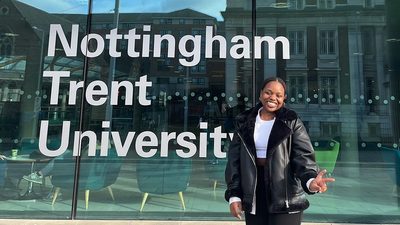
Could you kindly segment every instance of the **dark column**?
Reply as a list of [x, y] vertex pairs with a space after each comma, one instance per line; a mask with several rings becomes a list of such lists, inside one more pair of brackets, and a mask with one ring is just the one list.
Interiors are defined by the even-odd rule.
[[[400, 6], [400, 1], [396, 0], [386, 0], [387, 29], [387, 41], [388, 63], [390, 79], [390, 95], [396, 97], [396, 101], [400, 99], [400, 53], [400, 15], [398, 10]], [[391, 109], [393, 133], [393, 143], [399, 143], [400, 135], [399, 124], [400, 126], [400, 103], [397, 101], [391, 105]], [[400, 205], [400, 188], [397, 186], [398, 205]], [[399, 167], [399, 160], [396, 160], [395, 168]], [[400, 179], [397, 173], [396, 179]]]
[[41, 76], [41, 62], [42, 64], [41, 55], [41, 40], [32, 40], [32, 43], [28, 45], [27, 50], [26, 63], [26, 67], [22, 89], [25, 93], [21, 97], [20, 114], [21, 112], [20, 123], [20, 138], [27, 137], [36, 137], [38, 128], [38, 118], [41, 102], [40, 104]]
[[[388, 66], [390, 78], [390, 89], [389, 91], [391, 96], [395, 96], [397, 100], [400, 98], [400, 53], [400, 15], [398, 10], [400, 7], [400, 1], [396, 0], [386, 0], [387, 29], [387, 42], [388, 62]], [[400, 104], [393, 103], [391, 108], [392, 112], [393, 136], [393, 143], [399, 143], [400, 133], [399, 127], [400, 121]]]
[[318, 76], [317, 71], [318, 65], [317, 58], [318, 60], [317, 43], [318, 43], [317, 36], [317, 31], [316, 27], [307, 27], [307, 54], [308, 58], [307, 62], [308, 74], [308, 97], [309, 95], [311, 100], [310, 103], [313, 104], [317, 104], [318, 100], [312, 97], [314, 94], [318, 94]]

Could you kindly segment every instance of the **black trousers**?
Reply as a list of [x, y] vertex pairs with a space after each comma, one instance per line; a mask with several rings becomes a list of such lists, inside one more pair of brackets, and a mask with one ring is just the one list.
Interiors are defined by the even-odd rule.
[[264, 174], [265, 172], [264, 167], [258, 166], [257, 169], [257, 176], [256, 199], [256, 216], [246, 212], [245, 215], [246, 225], [300, 225], [301, 223], [303, 213], [302, 212], [290, 214], [276, 214], [268, 213], [267, 204], [268, 198], [265, 186], [265, 182], [270, 182], [268, 181], [264, 181]]

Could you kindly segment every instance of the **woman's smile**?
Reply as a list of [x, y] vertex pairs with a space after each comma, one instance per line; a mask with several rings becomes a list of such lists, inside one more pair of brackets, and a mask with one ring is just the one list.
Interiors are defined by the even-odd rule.
[[274, 81], [267, 83], [260, 93], [260, 101], [262, 102], [264, 111], [267, 113], [272, 113], [278, 110], [284, 105], [284, 101], [286, 97], [284, 87], [277, 81]]

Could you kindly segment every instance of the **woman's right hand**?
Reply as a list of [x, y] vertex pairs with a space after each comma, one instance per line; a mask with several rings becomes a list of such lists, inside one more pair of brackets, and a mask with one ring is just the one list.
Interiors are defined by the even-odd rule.
[[324, 175], [328, 172], [325, 170], [321, 170], [316, 177], [310, 184], [309, 190], [313, 192], [317, 192], [322, 193], [326, 191], [327, 191], [327, 183], [332, 182], [336, 181], [335, 180], [334, 178], [325, 178]]
[[240, 220], [241, 220], [243, 215], [242, 206], [241, 202], [232, 202], [230, 205], [230, 209], [231, 215], [239, 219]]

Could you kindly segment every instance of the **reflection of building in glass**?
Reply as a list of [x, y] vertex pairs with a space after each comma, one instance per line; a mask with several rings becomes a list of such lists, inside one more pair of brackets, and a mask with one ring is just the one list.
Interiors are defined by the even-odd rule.
[[2, 127], [0, 131], [1, 143], [6, 144], [15, 139], [26, 137], [36, 137], [39, 118], [43, 112], [41, 108], [42, 97], [41, 76], [43, 60], [43, 54], [45, 50], [44, 39], [47, 35], [45, 30], [47, 30], [50, 23], [58, 23], [64, 25], [69, 24], [69, 22], [59, 17], [50, 14], [17, 1], [7, 0], [1, 2], [0, 18], [0, 92], [1, 106], [0, 115]]
[[[46, 198], [33, 201], [8, 201], [10, 190], [5, 188], [0, 196], [5, 218], [16, 215], [26, 218], [121, 219], [210, 220], [231, 220], [227, 204], [223, 198], [224, 187], [216, 183], [223, 180], [225, 162], [213, 155], [221, 146], [228, 152], [229, 141], [220, 143], [210, 136], [216, 127], [222, 126], [222, 132], [232, 132], [234, 128], [234, 117], [258, 100], [257, 85], [266, 77], [278, 74], [289, 83], [287, 104], [301, 114], [315, 146], [317, 162], [326, 160], [335, 167], [332, 175], [338, 179], [329, 191], [330, 199], [322, 195], [310, 195], [311, 205], [304, 216], [307, 221], [320, 222], [327, 220], [338, 223], [345, 221], [357, 223], [399, 223], [399, 160], [394, 155], [398, 153], [399, 113], [399, 48], [400, 0], [226, 0], [228, 8], [219, 1], [198, 0], [187, 9], [178, 8], [177, 4], [192, 2], [185, 0], [170, 1], [166, 0], [124, 2], [135, 6], [141, 13], [117, 13], [120, 11], [98, 10], [111, 2], [116, 4], [120, 1], [79, 0], [79, 8], [95, 5], [93, 10], [110, 13], [68, 14], [72, 1], [31, 1], [32, 6], [16, 0], [0, 0], [0, 154], [8, 155], [12, 148], [20, 148], [19, 153], [37, 150], [39, 120], [49, 120], [49, 144], [60, 137], [62, 121], [71, 121], [71, 131], [94, 131], [97, 139], [107, 136], [109, 123], [103, 121], [111, 120], [111, 128], [129, 150], [116, 181], [114, 201], [102, 192], [90, 196], [90, 209], [85, 210], [83, 196], [71, 185], [53, 207]], [[135, 143], [145, 143], [146, 139], [137, 138], [147, 130], [160, 137], [154, 149], [171, 152], [183, 146], [173, 133], [182, 134], [186, 129], [197, 137], [192, 142], [199, 151], [202, 141], [204, 148], [193, 156], [193, 167], [185, 196], [186, 212], [181, 207], [176, 194], [147, 201], [144, 215], [140, 213], [141, 201], [137, 165], [143, 157]], [[110, 80], [135, 82], [145, 74], [153, 83], [147, 94], [152, 106], [141, 106], [136, 99], [139, 90], [133, 86], [133, 105], [125, 105], [127, 92], [124, 88], [118, 89], [118, 105], [105, 104], [98, 106], [80, 103], [85, 97], [79, 90], [74, 104], [68, 104], [71, 98], [70, 81], [91, 83], [95, 80], [110, 85]], [[219, 44], [215, 40], [211, 58], [205, 58], [204, 39], [201, 48], [200, 62], [194, 67], [185, 67], [178, 61], [184, 58], [175, 44], [175, 57], [167, 56], [167, 42], [161, 44], [161, 57], [154, 56], [155, 35], [172, 35], [175, 41], [186, 35], [206, 35], [208, 26], [213, 28], [213, 34], [223, 36], [227, 42], [227, 58], [220, 59]], [[262, 59], [233, 59], [229, 51], [232, 44], [231, 39], [240, 35], [252, 41], [255, 36], [286, 36], [290, 42], [290, 60], [282, 60], [282, 46], [276, 45], [277, 60], [269, 59], [267, 45], [262, 50]], [[127, 53], [128, 40], [117, 40], [117, 51], [122, 53], [121, 57], [110, 57], [109, 50], [113, 48], [106, 36], [118, 23], [118, 34], [124, 35], [134, 28], [137, 34], [147, 34], [151, 37], [149, 56], [130, 57]], [[72, 24], [79, 24], [77, 57], [67, 56], [59, 40], [54, 50], [55, 56], [47, 56], [48, 41], [50, 24], [61, 24], [69, 42]], [[87, 33], [99, 34], [106, 45], [104, 51], [96, 58], [85, 57], [80, 48], [81, 41]], [[43, 71], [68, 71], [72, 76], [61, 80], [57, 105], [50, 105], [51, 78], [41, 77]], [[61, 172], [67, 171], [71, 179], [85, 183], [85, 159], [79, 165], [81, 173], [74, 177], [75, 161], [64, 168], [59, 164]], [[52, 176], [42, 189], [36, 183], [34, 189], [47, 196], [54, 184]], [[95, 174], [103, 167], [103, 160], [114, 161], [113, 157], [96, 157]], [[51, 8], [63, 14], [51, 14], [33, 7], [34, 3]], [[225, 21], [218, 21], [206, 13], [221, 9]], [[160, 4], [162, 13], [149, 13], [148, 8]], [[137, 52], [142, 52], [144, 43], [138, 40], [135, 45]], [[4, 160], [0, 160], [0, 189], [4, 168]], [[96, 49], [96, 41], [92, 40], [88, 45], [89, 51]], [[19, 194], [26, 182], [12, 189]], [[126, 132], [136, 133], [135, 137], [130, 141]], [[76, 193], [77, 205], [68, 192]], [[166, 12], [170, 5], [177, 7], [175, 11]], [[199, 121], [208, 123], [207, 128], [199, 126]], [[340, 142], [327, 142], [332, 138], [338, 138]], [[144, 26], [151, 26], [151, 31], [143, 31]], [[70, 134], [71, 143], [74, 138], [77, 133]], [[383, 183], [389, 191], [381, 191]], [[134, 9], [121, 7], [126, 12]], [[150, 175], [157, 176], [153, 171], [147, 171]], [[349, 205], [339, 209], [337, 205]], [[188, 51], [194, 46], [187, 44]], [[80, 13], [75, 6], [72, 11]], [[104, 135], [98, 135], [100, 128]], [[320, 167], [327, 167], [323, 161]], [[377, 211], [376, 205], [383, 206]], [[168, 157], [169, 162], [176, 161]]]
[[[365, 141], [397, 143], [397, 140], [392, 140], [392, 126], [388, 104], [392, 101], [394, 97], [388, 96], [388, 87], [389, 78], [384, 70], [385, 57], [384, 52], [377, 49], [384, 49], [385, 38], [384, 33], [385, 20], [384, 1], [340, 1], [320, 0], [316, 1], [304, 0], [296, 0], [280, 1], [271, 0], [257, 2], [257, 35], [285, 36], [290, 40], [291, 48], [291, 60], [270, 60], [266, 57], [256, 62], [256, 74], [259, 81], [265, 78], [276, 74], [285, 78], [289, 86], [287, 103], [299, 113], [308, 126], [311, 137], [315, 140], [322, 139], [328, 139], [338, 136], [357, 135], [360, 139]], [[250, 14], [251, 7], [243, 1], [233, 1], [228, 1], [227, 9], [224, 14], [226, 30], [235, 33], [239, 30], [251, 31], [250, 27], [243, 26], [243, 17], [236, 16]], [[246, 18], [250, 23], [251, 15]], [[231, 69], [227, 67], [227, 76]]]
[[[80, 104], [68, 105], [69, 96], [68, 83], [72, 80], [78, 81], [83, 79], [84, 67], [84, 57], [78, 50], [78, 57], [66, 57], [60, 43], [57, 44], [55, 57], [41, 57], [40, 52], [47, 54], [47, 38], [50, 24], [61, 24], [65, 33], [69, 37], [72, 24], [79, 24], [79, 42], [83, 36], [86, 28], [87, 16], [79, 14], [50, 14], [19, 2], [9, 1], [10, 8], [16, 7], [18, 12], [13, 18], [25, 18], [32, 28], [29, 33], [18, 31], [17, 22], [13, 23], [13, 32], [5, 24], [1, 26], [0, 47], [2, 58], [2, 72], [10, 71], [18, 75], [18, 79], [8, 79], [4, 81], [1, 90], [1, 98], [10, 101], [17, 101], [18, 106], [11, 107], [31, 118], [50, 120], [50, 126], [53, 134], [59, 133], [61, 122], [68, 119], [78, 123]], [[127, 55], [128, 44], [126, 40], [119, 40], [117, 49], [123, 55], [116, 60], [114, 80], [127, 80], [133, 82], [137, 81], [139, 76], [147, 75], [153, 84], [148, 97], [153, 100], [151, 113], [146, 113], [149, 109], [134, 110], [131, 106], [118, 105], [113, 107], [113, 115], [114, 127], [127, 130], [155, 128], [161, 124], [177, 126], [183, 126], [181, 119], [184, 115], [184, 101], [183, 96], [190, 96], [189, 100], [198, 100], [199, 95], [206, 97], [206, 92], [217, 92], [223, 88], [223, 71], [215, 69], [223, 67], [224, 61], [215, 58], [206, 61], [203, 50], [199, 64], [195, 66], [187, 68], [181, 65], [178, 60], [183, 57], [177, 54], [175, 58], [168, 58], [166, 41], [161, 44], [161, 58], [152, 58], [152, 49], [149, 58], [144, 57], [132, 58]], [[121, 13], [118, 22], [118, 33], [127, 34], [129, 30], [136, 29], [138, 33], [143, 32], [143, 25], [151, 25], [151, 30], [148, 34], [173, 35], [177, 40], [184, 35], [205, 35], [205, 26], [212, 26], [216, 28], [217, 22], [215, 18], [189, 9], [185, 9], [169, 13]], [[106, 41], [105, 52], [100, 56], [89, 60], [88, 73], [88, 80], [100, 80], [107, 81], [110, 70], [110, 57], [108, 53], [109, 43]], [[43, 70], [60, 71], [71, 71], [71, 77], [67, 79], [62, 79], [60, 87], [60, 100], [58, 105], [54, 106], [49, 104], [51, 86], [52, 82], [49, 78], [40, 79], [41, 64]], [[113, 14], [94, 14], [91, 26], [91, 33], [98, 33], [104, 38], [113, 28]], [[206, 104], [206, 100], [199, 102], [189, 101], [189, 111], [185, 114], [192, 118], [188, 122], [195, 127], [203, 111], [201, 106]], [[105, 106], [103, 107], [90, 107], [85, 115], [90, 119], [89, 127], [99, 125], [101, 121], [105, 120]], [[37, 49], [31, 52], [38, 55], [30, 56], [25, 55], [26, 51], [19, 51], [12, 46], [18, 46], [21, 50], [24, 45]], [[37, 124], [33, 124], [31, 128], [26, 128], [24, 136], [35, 136], [37, 131]], [[34, 101], [27, 101], [28, 94], [32, 99], [40, 95], [37, 105], [41, 103], [40, 114], [35, 109]], [[125, 90], [120, 89], [120, 103], [124, 101]], [[134, 47], [141, 50], [143, 43], [137, 40]], [[35, 70], [34, 76], [25, 77], [30, 70]], [[41, 93], [37, 94], [38, 85], [42, 85]], [[132, 123], [139, 123], [143, 125], [132, 127]], [[206, 47], [203, 38], [201, 49]], [[18, 138], [18, 130], [12, 138]], [[20, 35], [18, 42], [14, 39]], [[132, 121], [136, 118], [143, 121]], [[173, 50], [178, 54], [177, 47]], [[5, 118], [11, 117], [8, 113]], [[35, 65], [29, 67], [29, 63]], [[21, 115], [20, 121], [24, 120]], [[155, 41], [152, 39], [150, 45]], [[89, 44], [89, 48], [94, 46]]]
[[[161, 126], [170, 126], [174, 129], [184, 126], [182, 118], [189, 116], [189, 126], [196, 126], [203, 110], [206, 100], [198, 102], [199, 95], [205, 97], [206, 92], [211, 92], [212, 97], [223, 88], [223, 75], [224, 61], [215, 57], [206, 60], [204, 55], [205, 43], [204, 38], [207, 25], [217, 28], [217, 22], [215, 18], [190, 9], [185, 9], [167, 13], [119, 13], [118, 34], [128, 34], [129, 30], [135, 29], [137, 34], [150, 34], [150, 57], [139, 56], [138, 58], [132, 58], [127, 54], [128, 40], [118, 40], [118, 50], [123, 54], [116, 61], [116, 70], [122, 72], [121, 76], [115, 77], [115, 80], [127, 80], [136, 81], [139, 76], [146, 75], [152, 82], [152, 87], [147, 97], [152, 100], [151, 109], [145, 107], [132, 113], [132, 107], [120, 106], [114, 106], [114, 123], [121, 119], [125, 123], [131, 120], [134, 113], [133, 119], [142, 119], [132, 123], [141, 124], [133, 129], [147, 129], [152, 128], [167, 129]], [[202, 53], [199, 64], [192, 67], [185, 67], [178, 61], [184, 57], [179, 54], [177, 41], [174, 48], [175, 58], [168, 57], [168, 41], [161, 41], [161, 57], [153, 57], [154, 35], [171, 35], [177, 40], [186, 35], [202, 35], [201, 45]], [[113, 28], [113, 14], [94, 14], [90, 32], [104, 36]], [[87, 19], [85, 15], [78, 15], [66, 14], [61, 16], [75, 23], [84, 24]], [[135, 48], [139, 53], [144, 45], [143, 37], [135, 42]], [[104, 53], [102, 59], [106, 62], [110, 61], [108, 53]], [[144, 26], [148, 26], [152, 30], [144, 32]], [[188, 107], [185, 106], [186, 97], [188, 97]], [[192, 50], [193, 46], [187, 46], [188, 51]], [[190, 111], [185, 114], [185, 108]], [[108, 45], [106, 41], [106, 51]], [[121, 96], [124, 94], [122, 89]]]
[[[273, 60], [266, 58], [267, 46], [262, 60], [256, 60], [257, 81], [276, 74], [285, 78], [289, 85], [287, 102], [300, 113], [308, 125], [310, 134], [315, 139], [325, 139], [350, 134], [357, 134], [360, 139], [367, 141], [388, 141], [392, 137], [389, 108], [386, 103], [391, 101], [388, 91], [388, 79], [384, 70], [384, 52], [376, 50], [385, 48], [383, 31], [385, 23], [383, 2], [353, 4], [346, 1], [263, 1], [257, 4], [257, 35], [286, 36], [290, 41], [290, 60], [279, 59], [280, 49], [278, 44], [277, 50], [278, 60]], [[187, 68], [178, 63], [182, 57], [175, 46], [176, 58], [167, 57], [167, 42], [162, 42], [160, 58], [143, 57], [133, 58], [127, 55], [128, 40], [119, 40], [117, 50], [123, 54], [116, 62], [114, 79], [136, 81], [140, 75], [148, 75], [153, 84], [148, 97], [153, 101], [151, 114], [135, 116], [148, 121], [143, 121], [143, 129], [156, 122], [182, 126], [180, 118], [185, 116], [185, 98], [189, 99], [189, 110], [186, 115], [192, 118], [187, 122], [195, 126], [202, 114], [207, 101], [199, 98], [218, 96], [220, 100], [231, 97], [229, 104], [235, 105], [237, 94], [252, 97], [252, 60], [218, 59], [218, 46], [213, 47], [213, 59], [205, 59], [204, 53], [205, 43], [203, 37], [201, 61], [195, 66]], [[72, 24], [80, 24], [81, 35], [86, 28], [87, 15], [67, 14], [51, 15], [21, 3], [10, 1], [10, 8], [15, 8], [18, 12], [14, 18], [24, 15], [32, 28], [29, 34], [18, 30], [18, 26], [14, 25], [12, 29], [5, 24], [1, 25], [0, 46], [3, 72], [8, 74], [2, 82], [0, 95], [3, 102], [18, 102], [21, 108], [21, 122], [31, 116], [35, 116], [35, 102], [28, 99], [38, 97], [38, 79], [40, 67], [43, 62], [43, 70], [58, 70], [71, 71], [73, 80], [81, 79], [83, 75], [83, 55], [76, 58], [63, 57], [63, 53], [56, 53], [56, 57], [47, 57], [41, 62], [39, 53], [47, 50], [43, 43], [50, 23], [60, 23], [67, 33]], [[121, 13], [118, 25], [118, 33], [125, 34], [132, 29], [136, 29], [137, 33], [143, 33], [143, 25], [152, 25], [149, 34], [171, 35], [178, 39], [187, 34], [205, 36], [205, 26], [214, 26], [217, 34], [228, 38], [238, 34], [252, 36], [251, 21], [251, 6], [244, 1], [228, 1], [228, 6], [224, 14], [225, 22], [217, 22], [215, 18], [189, 9], [185, 9], [168, 13]], [[48, 98], [51, 81], [43, 78], [41, 117], [61, 121], [67, 118], [77, 118], [76, 111], [77, 105], [72, 107], [67, 104], [68, 93], [67, 78], [60, 87], [61, 105], [49, 107]], [[97, 79], [108, 80], [110, 56], [104, 52], [102, 56], [89, 60], [89, 80]], [[105, 36], [113, 27], [113, 14], [93, 14], [91, 32]], [[116, 123], [132, 123], [133, 113], [131, 106], [115, 106], [113, 116]], [[100, 121], [104, 120], [103, 107], [91, 108], [90, 118]], [[24, 45], [37, 49], [32, 56], [20, 54]], [[24, 131], [26, 136], [35, 135], [35, 128], [28, 128]], [[143, 44], [141, 40], [136, 42], [136, 48], [141, 48]], [[301, 17], [306, 23], [299, 24], [295, 22]], [[121, 103], [125, 90], [121, 90]], [[149, 109], [138, 110], [141, 114]], [[11, 15], [15, 10], [8, 11]], [[106, 41], [106, 53], [108, 48]]]

